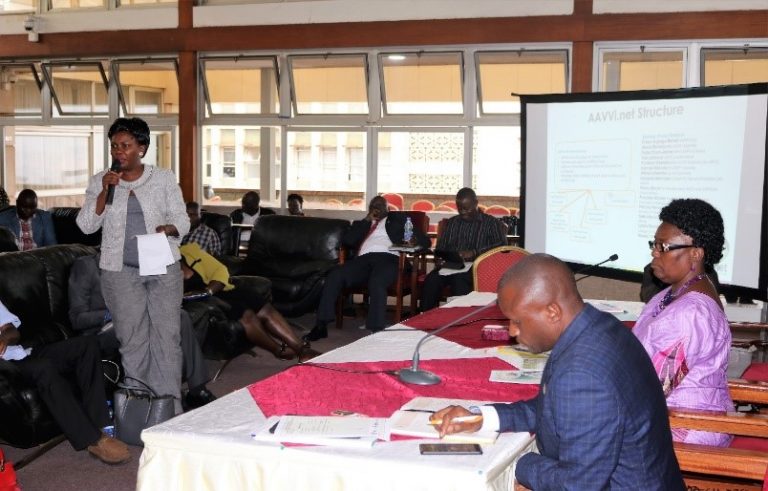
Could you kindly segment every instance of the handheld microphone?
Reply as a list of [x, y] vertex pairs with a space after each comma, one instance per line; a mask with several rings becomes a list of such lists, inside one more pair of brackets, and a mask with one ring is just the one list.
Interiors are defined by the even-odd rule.
[[419, 351], [421, 346], [426, 340], [463, 321], [493, 306], [497, 303], [494, 301], [459, 318], [454, 320], [443, 326], [427, 334], [417, 343], [410, 368], [399, 370], [398, 375], [400, 381], [411, 384], [422, 385], [434, 385], [441, 381], [440, 377], [431, 372], [419, 369], [420, 356]]
[[[614, 253], [608, 258], [598, 263], [584, 267], [575, 272], [574, 275], [581, 274], [585, 272], [600, 266], [608, 262], [616, 261], [619, 256]], [[580, 281], [586, 278], [591, 276], [591, 273], [580, 278], [576, 279], [576, 282]]]
[[[106, 203], [107, 205], [111, 205], [113, 201], [114, 197], [115, 185], [109, 185], [107, 190]], [[110, 170], [114, 172], [119, 172], [120, 168], [120, 163], [118, 159], [113, 159], [112, 164]]]

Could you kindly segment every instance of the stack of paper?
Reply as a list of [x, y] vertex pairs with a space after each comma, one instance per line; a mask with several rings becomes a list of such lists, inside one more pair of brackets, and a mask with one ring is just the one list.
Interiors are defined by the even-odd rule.
[[535, 354], [508, 346], [500, 346], [502, 347], [492, 348], [488, 351], [493, 351], [493, 354], [514, 366], [519, 370], [527, 371], [531, 373], [537, 371], [543, 371], [549, 356], [549, 352]]
[[260, 441], [316, 445], [351, 447], [371, 447], [379, 439], [386, 439], [386, 418], [375, 418], [340, 416], [273, 416], [268, 419], [263, 427], [253, 435], [254, 439]]
[[541, 370], [535, 370], [531, 371], [527, 370], [492, 370], [489, 379], [492, 382], [496, 382], [522, 384], [540, 384], [541, 382], [543, 371]]
[[[439, 434], [435, 426], [429, 424], [430, 417], [434, 412], [451, 405], [459, 405], [465, 407], [489, 404], [496, 401], [482, 401], [455, 399], [423, 397], [417, 397], [404, 405], [388, 419], [388, 435], [397, 435], [427, 438], [439, 438]], [[446, 435], [443, 440], [452, 442], [473, 443], [494, 443], [498, 437], [498, 433], [494, 431], [481, 431], [473, 433], [461, 433]]]

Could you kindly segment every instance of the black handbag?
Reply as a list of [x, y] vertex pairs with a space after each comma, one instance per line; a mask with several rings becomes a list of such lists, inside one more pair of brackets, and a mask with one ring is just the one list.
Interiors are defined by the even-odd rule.
[[118, 385], [119, 389], [114, 392], [115, 437], [127, 444], [138, 446], [143, 446], [140, 436], [143, 430], [170, 419], [175, 416], [175, 410], [174, 397], [170, 395], [159, 396], [146, 384], [140, 380], [130, 377], [124, 377], [139, 383], [142, 387], [130, 386], [123, 383]]

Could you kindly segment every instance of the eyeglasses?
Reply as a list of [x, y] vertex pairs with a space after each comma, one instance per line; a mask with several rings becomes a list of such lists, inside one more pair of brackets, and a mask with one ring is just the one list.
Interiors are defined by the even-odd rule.
[[695, 245], [673, 244], [663, 243], [658, 241], [650, 240], [649, 239], [648, 243], [650, 250], [654, 251], [654, 250], [660, 253], [664, 253], [675, 250], [680, 249], [696, 247]]

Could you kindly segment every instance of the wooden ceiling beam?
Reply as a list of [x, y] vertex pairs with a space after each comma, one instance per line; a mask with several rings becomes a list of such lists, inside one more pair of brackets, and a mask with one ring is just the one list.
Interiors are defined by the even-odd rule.
[[417, 20], [390, 22], [374, 22], [264, 26], [242, 26], [63, 33], [41, 33], [39, 43], [29, 43], [25, 35], [0, 35], [0, 58], [78, 57], [133, 54], [172, 53], [186, 51], [216, 51], [354, 48], [419, 45], [454, 45], [512, 43], [706, 39], [753, 38], [768, 38], [768, 10], [647, 14], [598, 14], [584, 13], [585, 8], [581, 8], [571, 15], [494, 18]]

